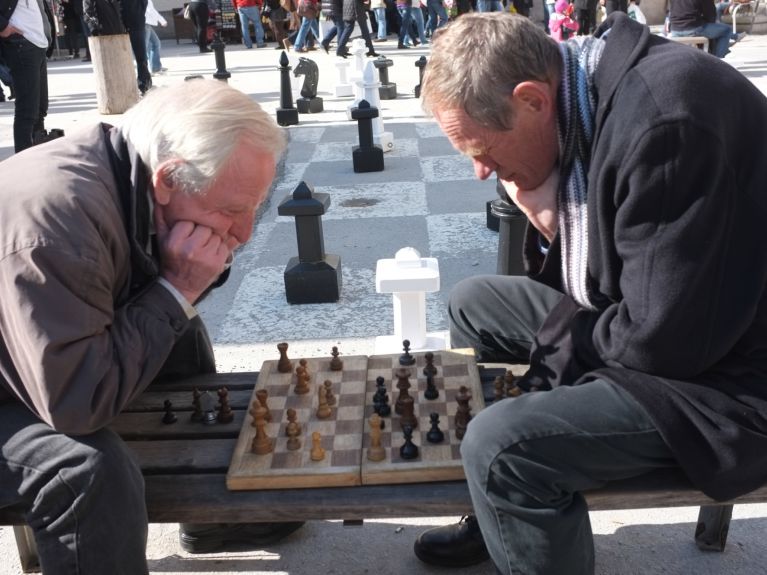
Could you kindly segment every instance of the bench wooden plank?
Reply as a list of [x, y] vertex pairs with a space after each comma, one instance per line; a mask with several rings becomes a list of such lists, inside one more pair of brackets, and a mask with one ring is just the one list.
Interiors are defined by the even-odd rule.
[[154, 441], [148, 442], [130, 441], [126, 444], [136, 455], [144, 475], [170, 474], [187, 475], [215, 473], [221, 473], [225, 474], [228, 468], [235, 445], [235, 441], [229, 437], [224, 439], [197, 439], [190, 441], [186, 439]]

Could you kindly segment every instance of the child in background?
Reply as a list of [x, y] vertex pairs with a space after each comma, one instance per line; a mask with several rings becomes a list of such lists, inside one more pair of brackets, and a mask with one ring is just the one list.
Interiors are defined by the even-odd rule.
[[572, 18], [574, 7], [566, 0], [556, 0], [554, 8], [554, 13], [551, 14], [549, 20], [549, 28], [551, 37], [560, 42], [568, 39], [572, 33], [577, 31], [579, 27], [578, 23]]

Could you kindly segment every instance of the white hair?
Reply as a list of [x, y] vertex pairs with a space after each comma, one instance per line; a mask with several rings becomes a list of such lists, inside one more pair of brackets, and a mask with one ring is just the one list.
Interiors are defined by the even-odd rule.
[[283, 131], [269, 115], [249, 96], [217, 80], [194, 79], [167, 87], [153, 89], [135, 106], [125, 114], [121, 127], [124, 137], [130, 142], [152, 174], [166, 160], [179, 160], [168, 173], [187, 193], [199, 193], [210, 185], [235, 148], [245, 140], [266, 154], [272, 154], [276, 163], [286, 147], [286, 139]]

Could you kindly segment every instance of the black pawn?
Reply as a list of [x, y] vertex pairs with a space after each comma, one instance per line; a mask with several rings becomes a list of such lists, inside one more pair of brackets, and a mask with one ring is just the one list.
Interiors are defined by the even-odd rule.
[[355, 173], [382, 171], [384, 170], [384, 156], [383, 150], [380, 146], [373, 144], [373, 133], [372, 120], [379, 115], [378, 109], [371, 106], [369, 102], [363, 99], [359, 103], [357, 107], [352, 108], [351, 113], [352, 119], [358, 120], [359, 146], [353, 146], [353, 169]]
[[439, 414], [433, 411], [430, 415], [430, 419], [431, 427], [426, 436], [427, 441], [431, 443], [440, 443], [444, 441], [444, 434], [439, 428]]
[[289, 64], [288, 58], [285, 52], [283, 51], [280, 58], [280, 73], [281, 77], [280, 88], [280, 106], [276, 112], [277, 123], [281, 126], [297, 125], [299, 122], [298, 115], [298, 111], [294, 106], [291, 86], [290, 71], [292, 68]]
[[416, 99], [420, 97], [421, 90], [421, 86], [426, 65], [427, 65], [427, 60], [425, 56], [421, 56], [414, 64], [419, 70], [419, 83], [414, 90]]
[[372, 62], [378, 70], [379, 74], [379, 96], [381, 100], [385, 100], [396, 99], [397, 95], [397, 89], [396, 84], [389, 81], [388, 68], [393, 65], [393, 61], [383, 56], [381, 56]]
[[419, 455], [419, 449], [412, 441], [413, 428], [406, 424], [403, 428], [403, 432], [405, 443], [400, 448], [400, 455], [402, 459], [407, 460], [416, 459]]
[[321, 218], [330, 204], [330, 195], [326, 193], [314, 193], [313, 188], [303, 180], [296, 187], [291, 195], [287, 196], [279, 205], [277, 211], [279, 215], [295, 217], [295, 225], [298, 250], [298, 256], [290, 259], [284, 272], [284, 278], [287, 302], [291, 304], [322, 303], [330, 303], [338, 301], [342, 284], [341, 260], [339, 255], [326, 253], [324, 249], [324, 238]]
[[434, 400], [439, 397], [439, 393], [434, 382], [434, 377], [430, 374], [426, 376], [426, 382], [427, 386], [424, 395], [425, 398], [429, 400]]
[[404, 353], [399, 358], [399, 364], [404, 366], [408, 366], [413, 365], [416, 363], [415, 357], [410, 354], [410, 341], [406, 339], [403, 342], [403, 347]]
[[177, 419], [176, 415], [172, 411], [172, 402], [167, 399], [164, 402], [164, 406], [165, 412], [162, 421], [165, 424], [169, 424], [176, 423]]

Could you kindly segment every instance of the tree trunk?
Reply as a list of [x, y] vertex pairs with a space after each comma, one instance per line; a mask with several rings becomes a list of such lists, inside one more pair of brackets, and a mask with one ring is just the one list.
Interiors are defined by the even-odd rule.
[[98, 109], [101, 114], [122, 114], [139, 101], [139, 94], [130, 41], [127, 34], [92, 36], [88, 38], [94, 71], [96, 78], [96, 92]]

